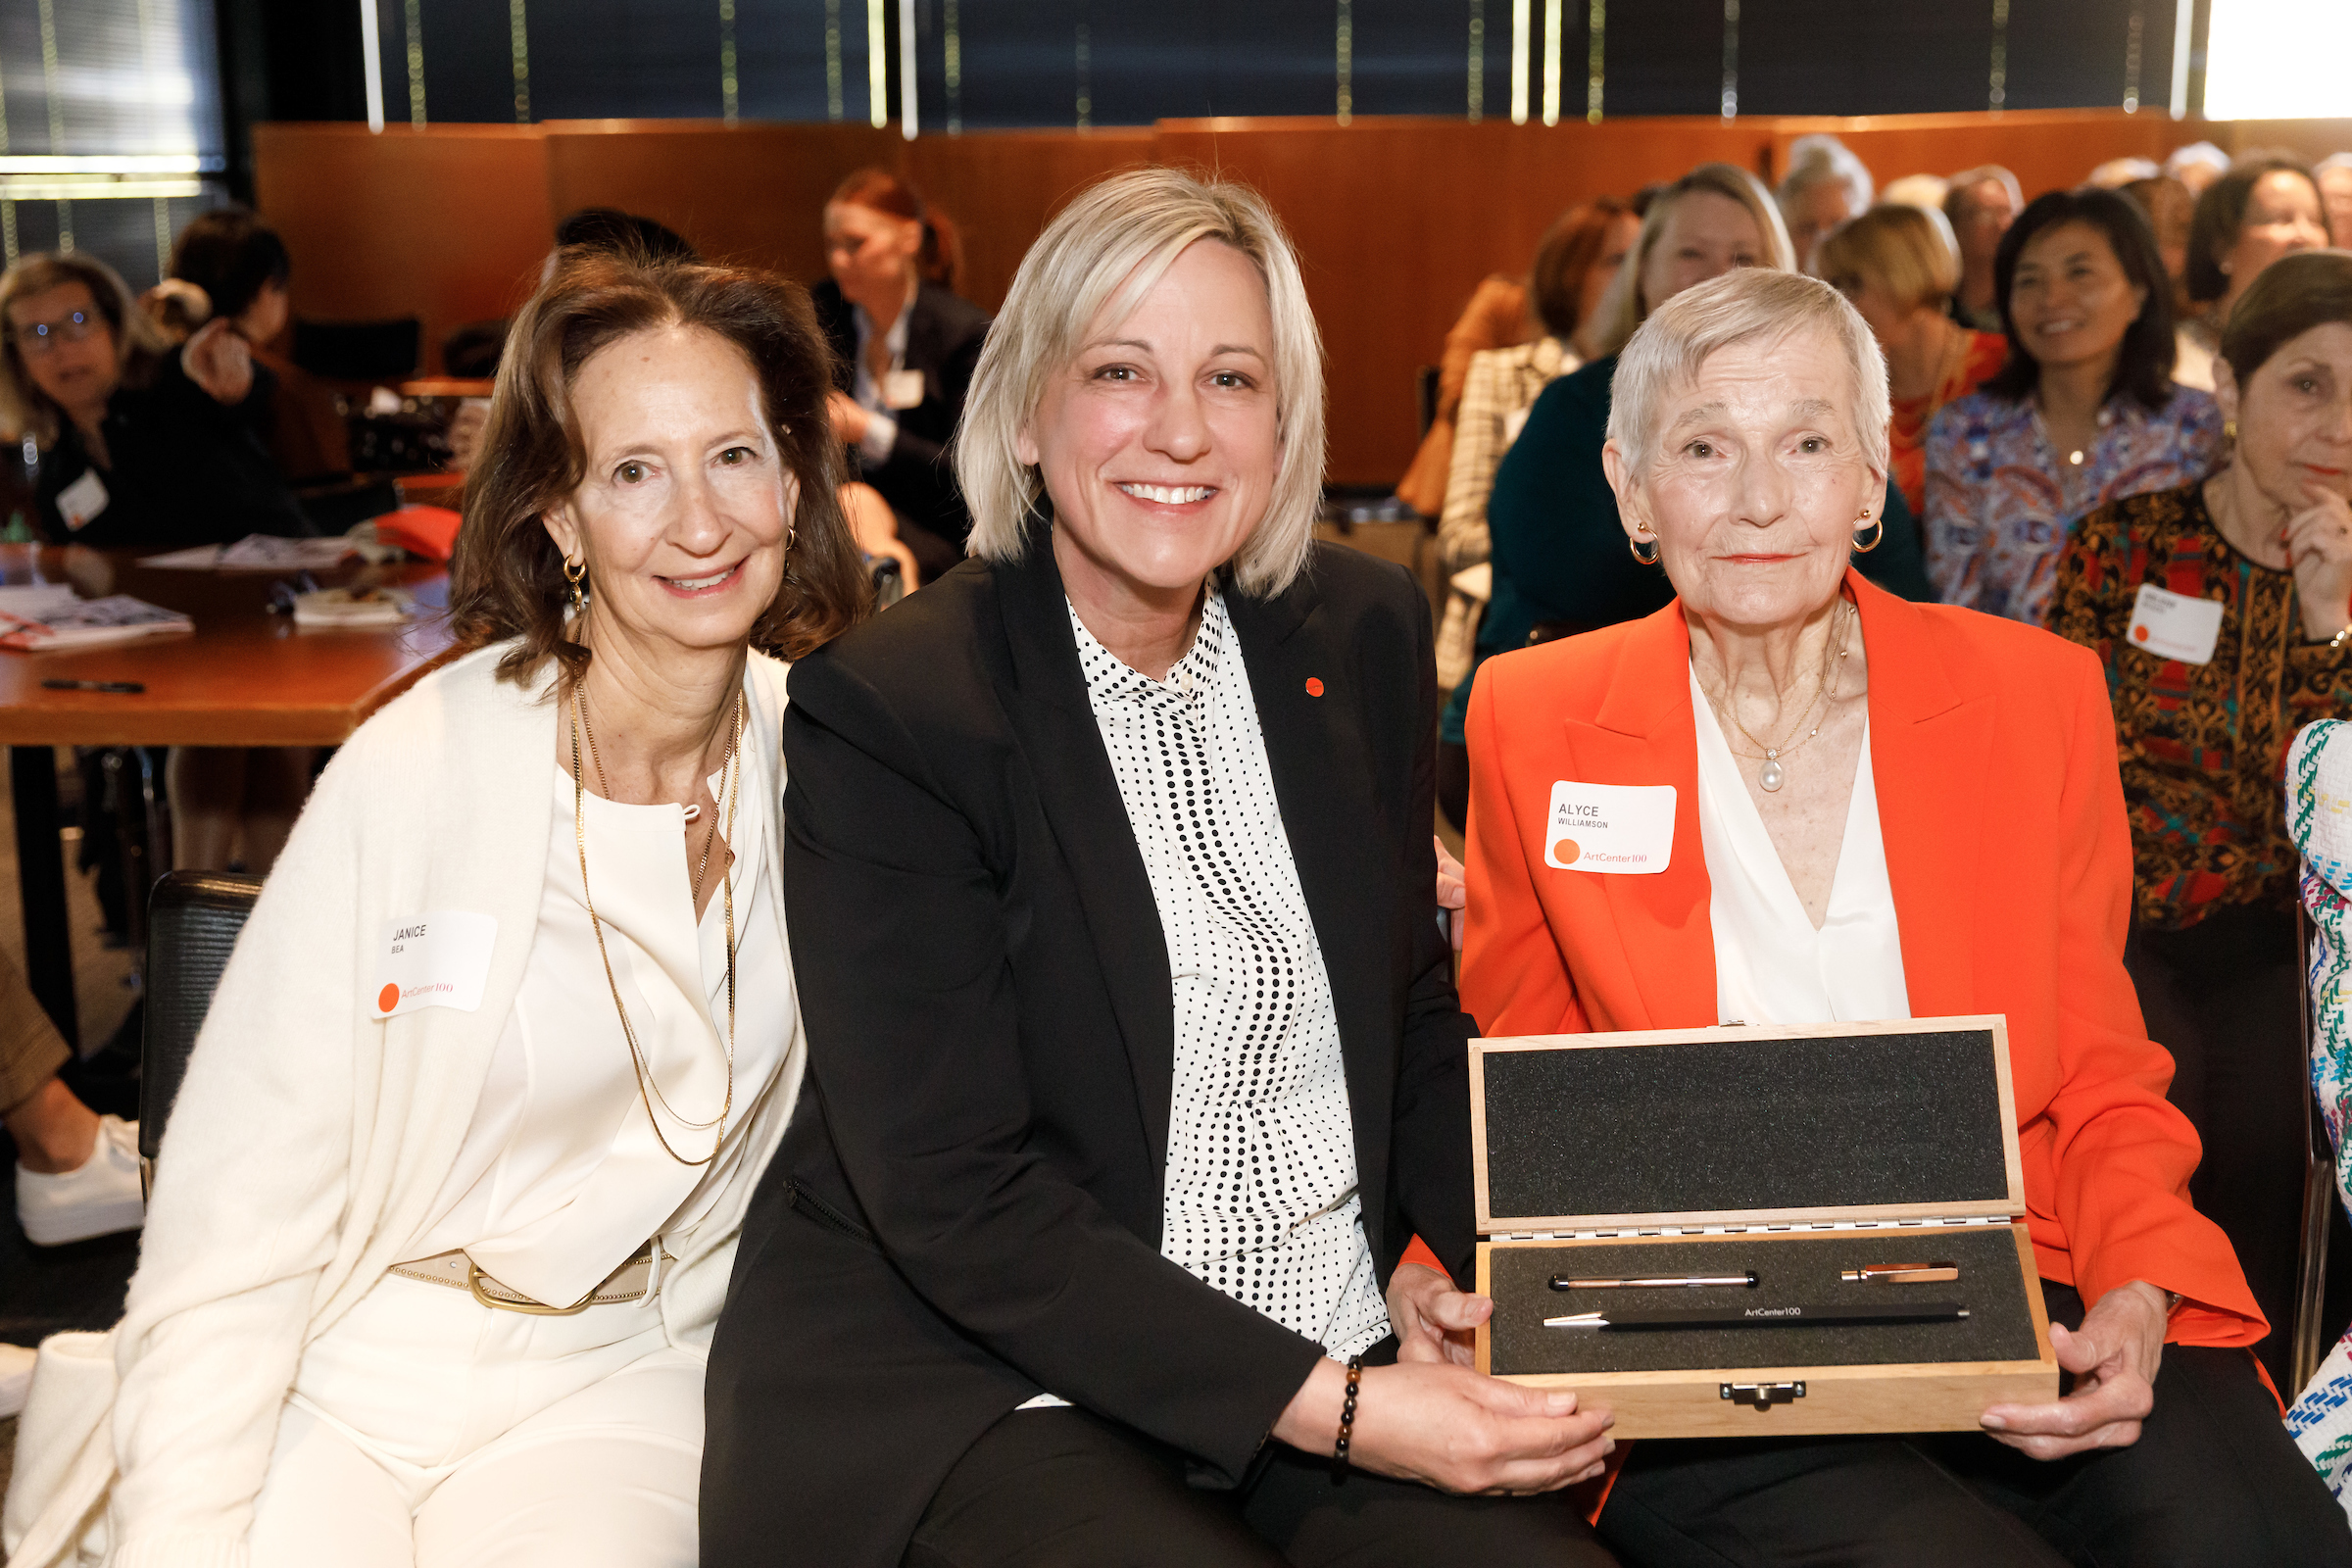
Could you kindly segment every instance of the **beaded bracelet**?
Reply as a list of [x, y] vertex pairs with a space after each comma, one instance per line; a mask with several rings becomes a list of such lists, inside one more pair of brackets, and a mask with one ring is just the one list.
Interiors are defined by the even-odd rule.
[[1361, 1354], [1350, 1356], [1347, 1363], [1347, 1389], [1333, 1457], [1334, 1480], [1343, 1478], [1348, 1467], [1352, 1426], [1356, 1411], [1362, 1365]]

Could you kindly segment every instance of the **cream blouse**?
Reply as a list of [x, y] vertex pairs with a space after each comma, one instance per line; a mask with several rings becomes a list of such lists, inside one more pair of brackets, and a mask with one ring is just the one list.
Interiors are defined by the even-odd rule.
[[734, 1099], [719, 1157], [708, 1165], [683, 1165], [657, 1141], [614, 1005], [616, 985], [660, 1097], [648, 1097], [671, 1147], [691, 1159], [710, 1152], [714, 1129], [684, 1126], [713, 1118], [727, 1098], [725, 890], [713, 895], [698, 924], [692, 909], [682, 806], [614, 804], [589, 792], [582, 799], [590, 887], [613, 973], [609, 986], [582, 896], [572, 779], [559, 766], [546, 775], [555, 799], [544, 888], [526, 970], [459, 1154], [434, 1202], [432, 1219], [405, 1255], [421, 1257], [463, 1248], [487, 1275], [547, 1304], [580, 1299], [651, 1237], [691, 1229], [738, 1170], [750, 1109], [787, 1056], [799, 1024], [793, 982], [766, 850], [779, 787], [774, 760], [747, 754], [733, 831], [733, 900], [737, 931]]
[[1817, 930], [1795, 891], [1695, 673], [1690, 681], [1697, 741], [1699, 816], [1711, 894], [1710, 914], [1716, 961], [1719, 1022], [1757, 1025], [1901, 1019], [1911, 1016], [1901, 953], [1897, 914], [1886, 867], [1868, 737], [1865, 731], [1826, 918]]

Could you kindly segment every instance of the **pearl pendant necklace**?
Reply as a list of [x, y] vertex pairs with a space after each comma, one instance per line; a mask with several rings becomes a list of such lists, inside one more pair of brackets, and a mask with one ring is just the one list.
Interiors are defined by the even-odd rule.
[[1786, 772], [1777, 760], [1777, 750], [1767, 752], [1758, 775], [1758, 781], [1761, 788], [1767, 792], [1778, 792], [1786, 782]]
[[1835, 647], [1825, 646], [1823, 666], [1815, 690], [1798, 721], [1801, 726], [1809, 716], [1814, 720], [1800, 739], [1792, 733], [1777, 747], [1758, 741], [1740, 718], [1736, 703], [1728, 700], [1721, 705], [1743, 737], [1762, 751], [1762, 760], [1757, 775], [1758, 786], [1767, 793], [1777, 793], [1787, 784], [1787, 770], [1778, 759], [1786, 752], [1791, 752], [1815, 739], [1834, 707], [1834, 691], [1849, 650], [1848, 642], [1859, 612], [1841, 605], [1832, 613], [1840, 616]]

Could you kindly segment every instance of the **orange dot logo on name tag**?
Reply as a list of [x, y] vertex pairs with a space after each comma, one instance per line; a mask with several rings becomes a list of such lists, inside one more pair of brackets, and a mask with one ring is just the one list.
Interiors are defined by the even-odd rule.
[[1576, 863], [1581, 855], [1581, 848], [1574, 839], [1564, 837], [1554, 842], [1552, 849], [1553, 858], [1564, 865]]
[[1308, 695], [1315, 697], [1323, 696], [1325, 689], [1324, 682], [1318, 677], [1308, 677], [1304, 683], [1304, 688]]
[[2132, 628], [2131, 633], [2139, 642], [2146, 642], [2150, 636], [2150, 628], [2143, 624]]
[[377, 999], [377, 1010], [382, 1013], [390, 1013], [400, 1003], [400, 993], [397, 984], [387, 983], [382, 989]]

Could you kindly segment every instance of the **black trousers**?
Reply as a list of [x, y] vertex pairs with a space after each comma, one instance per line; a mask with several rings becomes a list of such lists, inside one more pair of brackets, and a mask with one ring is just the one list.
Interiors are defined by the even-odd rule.
[[1606, 1568], [1612, 1561], [1566, 1494], [1533, 1497], [1462, 1497], [1351, 1470], [1335, 1482], [1328, 1463], [1274, 1444], [1249, 1485], [1238, 1493], [1189, 1489], [1181, 1456], [1129, 1430], [1073, 1408], [1013, 1411], [986, 1433], [950, 1474], [923, 1516], [904, 1559], [905, 1568], [1281, 1568], [1285, 1565], [1345, 1565], [1354, 1568]]
[[2218, 911], [2183, 931], [2132, 929], [2125, 955], [2151, 1037], [2170, 1051], [2177, 1066], [2169, 1097], [2197, 1129], [2204, 1151], [2190, 1185], [2192, 1200], [2229, 1235], [2272, 1334], [2255, 1348], [2278, 1389], [2291, 1397], [2289, 1359], [2306, 1147], [2305, 1063], [2298, 1030], [2303, 993], [2291, 911], [2237, 906]]
[[[1748, 1568], [1796, 1563], [1860, 1568], [2287, 1568], [2352, 1565], [2352, 1529], [2315, 1472], [2295, 1449], [2246, 1352], [2167, 1346], [2156, 1382], [2154, 1407], [2135, 1446], [2043, 1463], [1972, 1432], [1886, 1438], [1638, 1442], [1599, 1520], [1602, 1539], [1633, 1568]], [[2079, 1326], [2082, 1302], [2073, 1290], [2044, 1282], [2052, 1321]]]

